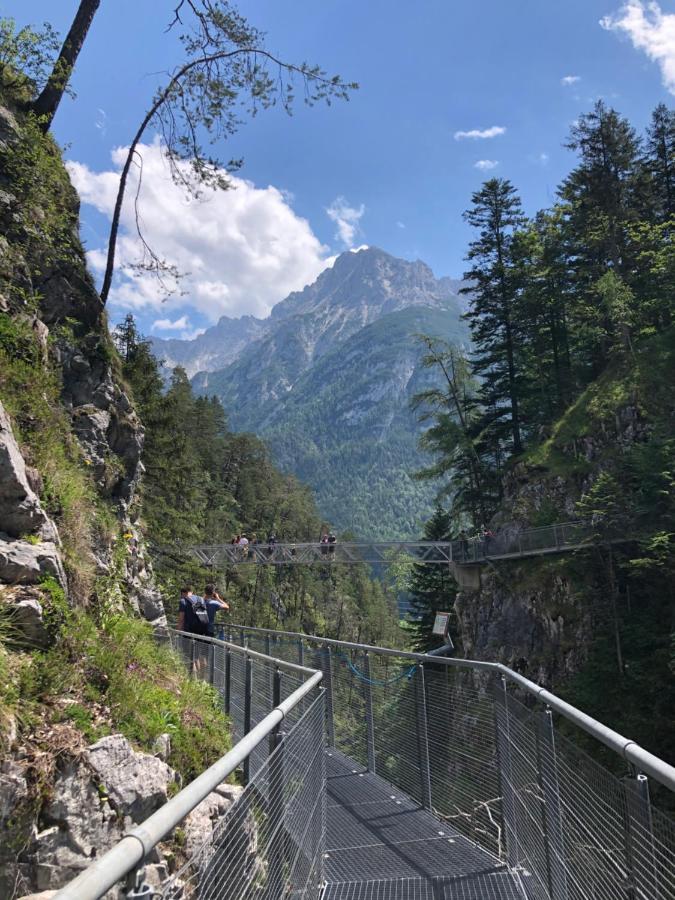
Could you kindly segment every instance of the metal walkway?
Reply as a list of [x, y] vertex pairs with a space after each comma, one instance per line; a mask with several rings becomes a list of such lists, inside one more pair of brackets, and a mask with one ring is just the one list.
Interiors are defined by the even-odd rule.
[[525, 900], [520, 881], [500, 862], [452, 827], [436, 818], [405, 794], [336, 750], [328, 750], [327, 755], [327, 827], [325, 863], [326, 888], [322, 900], [489, 900]]
[[203, 565], [210, 566], [270, 565], [274, 566], [297, 565], [361, 564], [389, 564], [401, 554], [409, 555], [418, 563], [428, 565], [482, 565], [494, 560], [536, 556], [568, 552], [593, 545], [597, 538], [595, 525], [583, 522], [570, 522], [529, 529], [505, 529], [494, 535], [446, 542], [413, 541], [310, 543], [250, 543], [246, 545], [225, 544], [189, 546], [189, 550]]
[[[439, 657], [235, 625], [227, 642], [168, 630], [160, 638], [180, 654], [189, 672], [211, 685], [231, 720], [234, 748], [57, 893], [55, 900], [93, 900], [103, 897], [162, 900], [675, 900], [675, 823], [651, 803], [650, 784], [675, 797], [675, 768], [501, 664]], [[237, 769], [244, 786], [240, 795], [189, 849], [161, 843]], [[603, 749], [615, 772], [603, 767], [581, 748], [580, 733]], [[156, 862], [168, 850], [177, 863], [157, 881]]]

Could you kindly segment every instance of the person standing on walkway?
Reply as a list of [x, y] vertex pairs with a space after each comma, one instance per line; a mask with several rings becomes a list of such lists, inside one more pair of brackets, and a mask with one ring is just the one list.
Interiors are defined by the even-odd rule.
[[[228, 602], [222, 599], [215, 588], [214, 584], [207, 584], [205, 588], [204, 597], [204, 601], [206, 605], [208, 618], [208, 626], [207, 635], [211, 637], [216, 637], [216, 615], [220, 610], [229, 611], [230, 607]], [[220, 630], [222, 631], [222, 624]]]

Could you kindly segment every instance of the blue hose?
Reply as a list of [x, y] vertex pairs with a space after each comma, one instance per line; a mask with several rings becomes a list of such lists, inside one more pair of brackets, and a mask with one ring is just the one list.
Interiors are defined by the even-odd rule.
[[416, 664], [412, 665], [406, 670], [391, 678], [386, 680], [376, 679], [371, 679], [359, 670], [347, 656], [340, 652], [337, 652], [337, 656], [344, 661], [355, 676], [364, 683], [382, 687], [391, 685], [405, 678], [409, 680], [412, 678], [417, 668]]

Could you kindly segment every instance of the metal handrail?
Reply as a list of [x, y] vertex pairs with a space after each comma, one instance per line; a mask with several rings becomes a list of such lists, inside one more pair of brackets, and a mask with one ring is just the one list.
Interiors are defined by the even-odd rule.
[[322, 680], [322, 672], [275, 658], [217, 639], [170, 629], [172, 633], [227, 648], [248, 657], [272, 663], [277, 667], [301, 672], [310, 677], [269, 713], [224, 756], [200, 775], [141, 824], [127, 833], [118, 844], [94, 862], [76, 878], [56, 893], [54, 900], [96, 900], [137, 867], [156, 845], [162, 840], [239, 766], [262, 741], [272, 733], [283, 720]]
[[[675, 768], [643, 748], [631, 739], [625, 737], [538, 685], [501, 663], [433, 656], [433, 665], [491, 671], [514, 683], [577, 727], [593, 737], [633, 765], [641, 772], [651, 777], [675, 793]], [[430, 655], [338, 640], [294, 632], [283, 632], [267, 629], [232, 624], [229, 628], [234, 631], [257, 633], [317, 643], [323, 646], [334, 646], [343, 649], [416, 660], [419, 664], [430, 663]]]

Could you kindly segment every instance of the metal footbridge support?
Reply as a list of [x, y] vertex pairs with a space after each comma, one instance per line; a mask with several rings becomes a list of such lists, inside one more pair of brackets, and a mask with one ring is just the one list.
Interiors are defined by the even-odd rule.
[[[675, 768], [511, 670], [499, 664], [424, 655], [297, 634], [232, 625], [225, 642], [168, 630], [160, 639], [180, 654], [192, 675], [211, 684], [233, 724], [234, 748], [107, 853], [56, 894], [56, 900], [86, 900], [103, 896], [137, 898], [364, 900], [675, 900], [675, 823], [652, 803], [656, 793], [671, 808], [675, 799]], [[174, 844], [175, 870], [162, 881], [150, 876], [151, 864], [184, 820], [228, 775], [237, 772], [244, 790], [190, 854]], [[608, 769], [586, 750], [604, 747]]]

